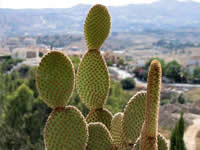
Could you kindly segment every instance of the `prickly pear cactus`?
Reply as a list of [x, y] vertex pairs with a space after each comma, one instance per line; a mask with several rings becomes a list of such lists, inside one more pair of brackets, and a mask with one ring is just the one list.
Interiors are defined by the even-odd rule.
[[102, 108], [108, 96], [108, 94], [110, 82], [108, 71], [106, 64], [102, 55], [101, 55], [99, 50], [89, 50], [84, 56], [80, 64], [77, 75], [77, 90], [80, 97], [83, 103], [87, 105], [90, 109], [98, 109]]
[[113, 117], [111, 124], [111, 133], [113, 140], [113, 145], [119, 149], [121, 149], [123, 144], [123, 135], [124, 137], [122, 127], [123, 113], [119, 112], [121, 113], [116, 113]]
[[39, 94], [42, 99], [49, 107], [53, 108], [60, 107], [64, 107], [68, 103], [69, 99], [71, 96], [74, 86], [74, 81], [75, 75], [73, 66], [71, 60], [66, 56], [62, 53], [58, 51], [52, 51], [43, 57], [38, 68], [36, 78], [36, 83]]
[[140, 135], [142, 127], [144, 122], [145, 110], [146, 92], [138, 92], [135, 96], [130, 99], [126, 107], [125, 108], [124, 113], [124, 117], [122, 123], [123, 130], [124, 134], [125, 141], [127, 141], [127, 144], [134, 144]]
[[85, 37], [88, 47], [89, 50], [98, 49], [99, 49], [104, 42], [108, 35], [110, 31], [111, 22], [110, 20], [110, 16], [108, 11], [106, 7], [102, 5], [98, 4], [91, 8], [85, 21], [84, 27], [84, 31]]
[[66, 106], [66, 107], [54, 109], [52, 113], [50, 115], [46, 124], [44, 132], [45, 141], [45, 145], [48, 150], [62, 150], [60, 149], [69, 150], [76, 150], [85, 149], [88, 136], [87, 138], [87, 127], [86, 122], [83, 116], [79, 110], [75, 107], [71, 106]]
[[44, 133], [44, 141], [46, 150], [62, 150], [60, 149], [67, 150], [83, 150], [86, 148], [88, 137], [88, 129], [87, 124], [85, 119], [81, 113], [78, 109], [72, 106], [66, 106], [72, 93], [74, 85], [74, 69], [70, 59], [62, 53], [57, 51], [52, 51], [45, 55], [42, 59], [37, 71], [36, 79], [36, 83], [40, 96], [45, 103], [53, 109], [53, 110], [48, 119], [45, 126]]
[[[158, 142], [157, 140], [158, 148], [158, 150], [168, 150], [167, 141], [165, 138], [166, 137], [164, 137], [160, 134], [158, 134], [157, 138]], [[135, 144], [133, 149], [131, 150], [140, 150], [140, 140], [142, 139], [138, 138], [139, 139], [135, 142], [137, 143]]]
[[148, 76], [147, 95], [144, 91], [137, 94], [130, 100], [125, 109], [124, 113], [119, 113], [115, 115], [113, 119], [111, 113], [103, 107], [109, 94], [110, 79], [105, 61], [99, 50], [109, 34], [111, 25], [110, 16], [106, 7], [102, 5], [98, 4], [91, 8], [86, 19], [84, 27], [84, 32], [88, 50], [81, 61], [77, 73], [77, 81], [76, 79], [77, 91], [81, 100], [90, 110], [90, 112], [87, 117], [87, 122], [79, 110], [73, 106], [65, 106], [67, 105], [73, 91], [74, 85], [74, 69], [70, 59], [62, 53], [57, 51], [52, 51], [43, 57], [37, 71], [36, 79], [36, 83], [39, 94], [42, 99], [47, 105], [53, 109], [45, 125], [44, 134], [45, 149], [48, 150], [131, 150], [134, 144], [134, 150], [167, 150], [166, 140], [158, 132], [158, 119], [160, 98], [161, 80], [161, 64], [155, 59], [151, 64]]
[[98, 122], [94, 123], [89, 123], [88, 127], [89, 131], [89, 135], [88, 144], [86, 149], [89, 150], [112, 150], [113, 146], [112, 145], [112, 138], [109, 131], [104, 124], [100, 123], [101, 122]]
[[104, 124], [108, 129], [109, 131], [110, 129], [112, 118], [112, 113], [106, 109], [97, 109], [92, 111], [87, 115], [86, 119], [87, 123], [96, 122], [100, 122]]
[[86, 19], [84, 29], [85, 37], [88, 47], [88, 51], [84, 56], [82, 60], [78, 69], [77, 78], [77, 90], [80, 97], [83, 103], [87, 105], [91, 110], [94, 109], [98, 109], [103, 108], [103, 105], [106, 101], [108, 96], [110, 83], [110, 80], [107, 67], [104, 59], [99, 50], [101, 46], [107, 37], [109, 33], [110, 29], [110, 16], [106, 7], [102, 5], [98, 4], [93, 7], [90, 10]]

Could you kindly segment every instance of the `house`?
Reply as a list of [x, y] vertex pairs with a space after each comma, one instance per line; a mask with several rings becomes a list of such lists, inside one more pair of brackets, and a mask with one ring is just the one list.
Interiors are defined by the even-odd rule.
[[190, 71], [192, 73], [195, 67], [200, 66], [200, 56], [192, 56], [187, 63], [186, 66]]
[[48, 52], [48, 50], [42, 49], [40, 49], [36, 47], [24, 47], [22, 48], [17, 48], [13, 49], [12, 54], [12, 58], [27, 59], [34, 58], [38, 58], [42, 56], [43, 55]]

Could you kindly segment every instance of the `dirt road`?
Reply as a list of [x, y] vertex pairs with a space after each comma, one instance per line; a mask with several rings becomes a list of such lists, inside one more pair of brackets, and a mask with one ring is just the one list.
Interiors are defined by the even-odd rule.
[[193, 115], [194, 117], [193, 124], [187, 128], [187, 129], [184, 134], [184, 139], [187, 150], [196, 150], [196, 146], [195, 139], [198, 132], [199, 130], [200, 132], [200, 115]]

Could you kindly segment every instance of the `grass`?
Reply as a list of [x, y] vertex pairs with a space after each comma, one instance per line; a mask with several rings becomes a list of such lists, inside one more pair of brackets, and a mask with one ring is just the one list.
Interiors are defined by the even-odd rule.
[[200, 101], [200, 91], [199, 93], [200, 89], [200, 88], [196, 88], [192, 89], [186, 92], [185, 95], [186, 98], [193, 102], [197, 102]]

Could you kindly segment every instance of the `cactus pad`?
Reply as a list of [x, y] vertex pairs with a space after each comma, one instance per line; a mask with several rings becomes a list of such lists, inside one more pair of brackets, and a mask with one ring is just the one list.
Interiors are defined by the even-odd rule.
[[152, 137], [157, 137], [158, 125], [159, 112], [160, 100], [161, 81], [162, 72], [161, 69], [161, 65], [159, 61], [157, 60], [153, 60], [150, 66], [147, 82], [147, 96], [146, 105], [145, 116], [145, 120], [143, 129], [142, 138], [148, 136], [151, 138]]
[[75, 75], [73, 66], [70, 59], [62, 53], [57, 51], [51, 51], [51, 52], [44, 56], [41, 61], [37, 71], [36, 80], [37, 88], [42, 99], [49, 107], [54, 108], [59, 107], [63, 107], [67, 104], [70, 97], [72, 93], [74, 86], [74, 79]]
[[110, 129], [112, 118], [112, 113], [106, 109], [96, 109], [98, 110], [93, 110], [87, 115], [86, 119], [87, 123], [96, 122], [100, 122], [104, 124], [108, 129], [109, 131]]
[[123, 143], [123, 132], [122, 127], [123, 113], [116, 113], [113, 117], [111, 124], [111, 134], [113, 139], [113, 143], [116, 147], [121, 148]]
[[[157, 137], [158, 141], [157, 146], [158, 146], [158, 150], [168, 150], [167, 141], [165, 138], [166, 137], [164, 137], [160, 134], [159, 133]], [[140, 147], [140, 139], [139, 137], [135, 145], [134, 146], [133, 150], [141, 150]], [[146, 148], [149, 150], [152, 150], [150, 149]]]
[[140, 135], [142, 127], [144, 122], [145, 110], [146, 92], [140, 92], [135, 95], [135, 96], [130, 99], [126, 107], [125, 108], [124, 112], [124, 116], [122, 124], [123, 128], [124, 136], [126, 143], [130, 144], [134, 144]]
[[59, 108], [55, 108], [49, 117], [45, 127], [44, 134], [45, 144], [46, 150], [83, 150], [86, 148], [86, 144], [88, 135], [88, 131], [87, 124], [84, 118], [81, 113], [76, 107], [70, 106], [65, 106], [67, 107]]
[[81, 100], [86, 105], [91, 109], [99, 109], [103, 108], [103, 105], [106, 101], [108, 96], [109, 90], [110, 81], [107, 67], [105, 61], [103, 57], [98, 50], [89, 50], [84, 56], [79, 66], [76, 83], [77, 83], [77, 90]]
[[108, 35], [110, 31], [111, 21], [109, 13], [106, 7], [102, 5], [98, 4], [91, 8], [85, 21], [84, 27], [84, 31], [85, 37], [88, 47], [89, 50], [94, 49], [99, 49], [104, 42]]
[[90, 123], [88, 126], [89, 133], [89, 137], [87, 146], [86, 150], [112, 150], [112, 138], [109, 131], [108, 130], [105, 125], [99, 122], [97, 123]]

